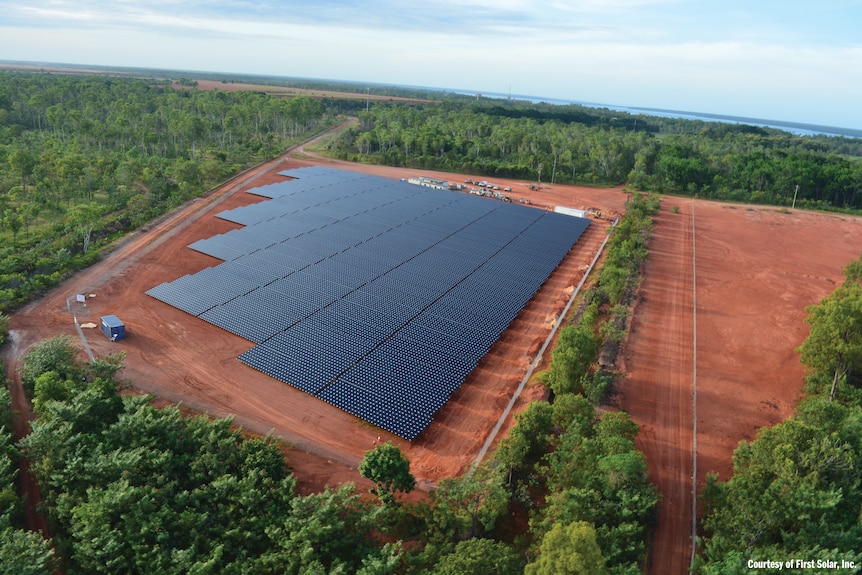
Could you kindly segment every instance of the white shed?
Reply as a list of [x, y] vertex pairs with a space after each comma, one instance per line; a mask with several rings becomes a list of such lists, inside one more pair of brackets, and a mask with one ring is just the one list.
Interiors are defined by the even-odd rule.
[[566, 215], [583, 218], [587, 218], [587, 210], [582, 210], [560, 206], [557, 206], [554, 208], [554, 212], [559, 213]]

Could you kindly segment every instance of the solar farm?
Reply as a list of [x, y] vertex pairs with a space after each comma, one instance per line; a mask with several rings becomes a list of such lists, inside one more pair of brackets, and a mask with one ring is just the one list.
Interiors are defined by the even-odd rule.
[[425, 429], [589, 226], [588, 220], [462, 194], [431, 189], [380, 177], [316, 166], [279, 172], [294, 179], [249, 190], [268, 200], [219, 213], [218, 217], [245, 227], [191, 243], [191, 248], [224, 262], [147, 290], [148, 295], [257, 344], [238, 358], [240, 362], [410, 441]]

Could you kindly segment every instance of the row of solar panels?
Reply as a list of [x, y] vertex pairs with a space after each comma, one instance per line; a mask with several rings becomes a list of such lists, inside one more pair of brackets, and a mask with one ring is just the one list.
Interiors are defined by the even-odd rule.
[[300, 178], [258, 189], [254, 193], [276, 199], [230, 211], [230, 219], [258, 223], [190, 245], [226, 262], [150, 289], [149, 295], [259, 344], [238, 358], [244, 363], [407, 439], [414, 439], [461, 384], [589, 225], [587, 220], [325, 168], [307, 168], [283, 173]]

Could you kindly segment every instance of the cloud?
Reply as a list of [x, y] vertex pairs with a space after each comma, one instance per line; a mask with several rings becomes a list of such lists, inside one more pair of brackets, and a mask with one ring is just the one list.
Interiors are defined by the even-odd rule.
[[[221, 33], [235, 24], [241, 34], [248, 25], [263, 26], [275, 23], [285, 25], [310, 25], [333, 28], [367, 29], [382, 32], [404, 30], [422, 34], [433, 34], [481, 36], [485, 34], [514, 33], [525, 35], [542, 34], [554, 29], [557, 33], [574, 32], [593, 28], [593, 24], [559, 17], [575, 13], [570, 9], [563, 10], [558, 2], [532, 2], [521, 0], [433, 0], [422, 3], [405, 3], [386, 0], [360, 0], [353, 2], [341, 0], [321, 0], [313, 3], [293, 0], [274, 4], [261, 1], [180, 2], [151, 0], [111, 2], [96, 0], [73, 2], [65, 0], [34, 0], [25, 4], [5, 0], [0, 3], [8, 25], [53, 28], [75, 25], [93, 28], [155, 29], [161, 27], [198, 33], [217, 30]], [[630, 4], [639, 0], [625, 0], [622, 4]]]

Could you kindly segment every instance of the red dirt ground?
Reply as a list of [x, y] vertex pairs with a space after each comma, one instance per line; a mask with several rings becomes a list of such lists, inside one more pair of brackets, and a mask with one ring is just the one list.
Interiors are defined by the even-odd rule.
[[[77, 337], [67, 299], [81, 324], [114, 312], [126, 323], [127, 339], [118, 343], [108, 342], [98, 330], [83, 330], [94, 353], [101, 356], [119, 350], [127, 353], [123, 375], [131, 380], [135, 389], [213, 416], [234, 416], [237, 424], [254, 433], [271, 434], [291, 445], [286, 456], [304, 492], [351, 480], [364, 485], [356, 469], [365, 451], [379, 438], [404, 448], [421, 489], [426, 490], [441, 478], [458, 474], [472, 462], [548, 333], [555, 319], [604, 237], [609, 222], [597, 221], [527, 306], [423, 434], [411, 444], [238, 362], [236, 358], [253, 344], [145, 295], [146, 289], [221, 262], [187, 248], [189, 243], [238, 227], [215, 217], [216, 212], [263, 200], [242, 190], [286, 179], [275, 172], [316, 163], [397, 178], [416, 175], [416, 171], [313, 160], [282, 159], [216, 189], [209, 197], [193, 202], [147, 230], [139, 232], [97, 264], [11, 317], [11, 334], [14, 344], [7, 353], [9, 375], [15, 375], [16, 357], [34, 343], [62, 333]], [[528, 184], [501, 180], [497, 183], [519, 188], [512, 195], [529, 198], [537, 205], [595, 206], [609, 212], [622, 211], [627, 196], [619, 189], [600, 190], [567, 186], [546, 186], [540, 191], [529, 191]], [[96, 294], [83, 306], [74, 302], [75, 294]], [[464, 175], [448, 175], [449, 179], [463, 181]]]
[[688, 572], [691, 551], [692, 427], [694, 367], [694, 265], [692, 257], [692, 209], [696, 247], [697, 365], [697, 487], [702, 490], [707, 472], [714, 471], [725, 481], [732, 473], [732, 452], [741, 440], [753, 440], [759, 428], [776, 424], [790, 415], [803, 385], [804, 370], [795, 351], [808, 334], [804, 308], [827, 296], [843, 278], [843, 266], [858, 257], [862, 240], [862, 218], [798, 211], [783, 214], [776, 208], [733, 205], [666, 197], [656, 219], [647, 269], [624, 354], [626, 377], [619, 385], [620, 404], [642, 428], [636, 444], [646, 454], [652, 478], [664, 496], [652, 553], [650, 574], [680, 575]]

